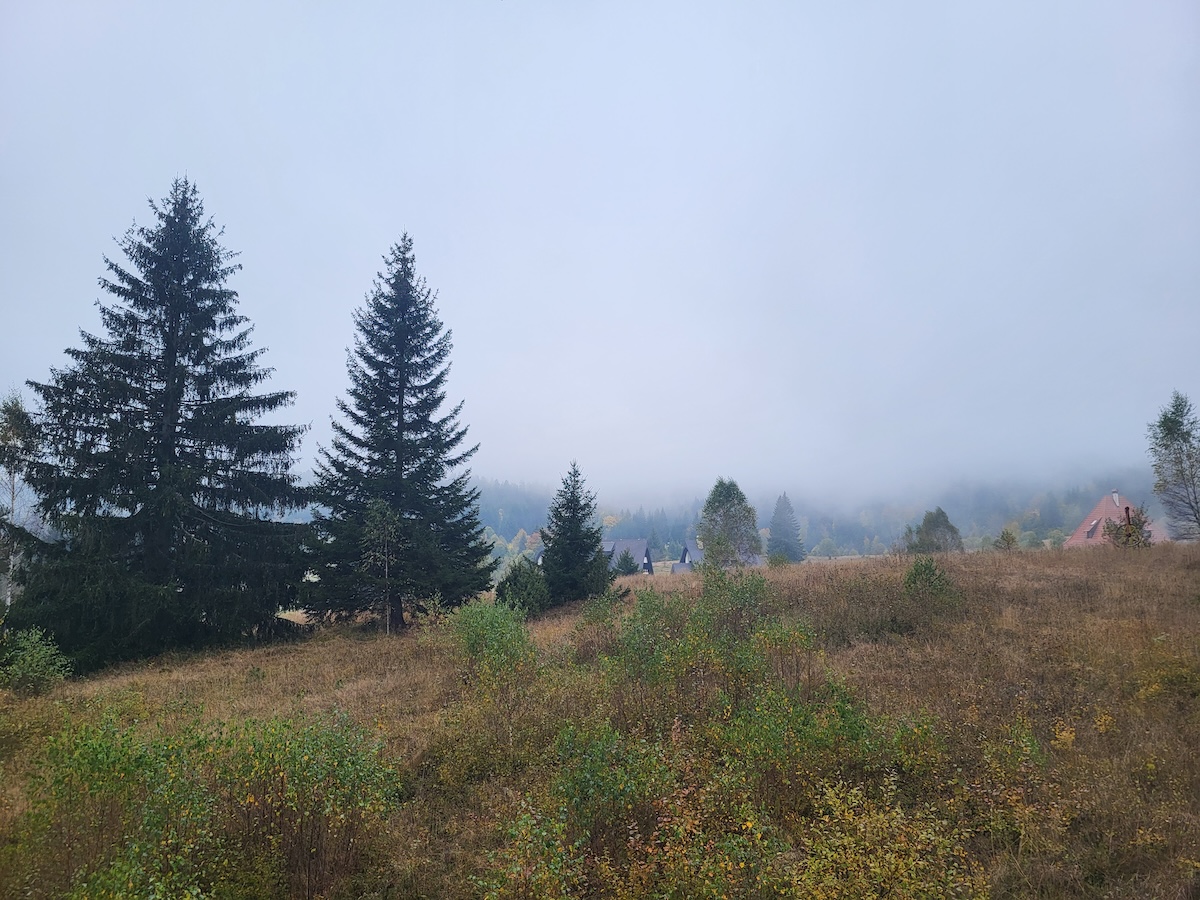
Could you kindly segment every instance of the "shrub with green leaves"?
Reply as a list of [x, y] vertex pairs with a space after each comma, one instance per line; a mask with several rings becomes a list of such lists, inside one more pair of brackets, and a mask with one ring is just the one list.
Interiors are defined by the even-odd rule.
[[524, 611], [504, 604], [495, 604], [477, 600], [461, 607], [449, 618], [451, 633], [466, 656], [473, 675], [483, 682], [502, 680], [532, 665], [535, 657], [534, 646], [524, 623]]
[[760, 689], [749, 702], [709, 726], [708, 738], [712, 746], [741, 773], [758, 803], [781, 821], [790, 821], [809, 813], [815, 799], [811, 792], [818, 781], [870, 768], [876, 760], [875, 731], [869, 718], [842, 685], [826, 682], [819, 695], [806, 702], [772, 687]]
[[524, 611], [528, 615], [536, 615], [551, 607], [551, 597], [541, 568], [527, 558], [522, 557], [512, 565], [497, 585], [496, 590], [496, 603]]
[[44, 693], [61, 683], [72, 673], [73, 667], [69, 659], [61, 653], [52, 639], [38, 627], [9, 634], [0, 645], [0, 686], [6, 687], [21, 695], [30, 696]]
[[574, 654], [576, 662], [587, 662], [595, 659], [598, 655], [611, 653], [617, 639], [620, 615], [620, 607], [623, 601], [631, 592], [627, 589], [619, 591], [611, 589], [584, 602], [581, 616], [573, 634]]
[[899, 897], [932, 900], [943, 898], [987, 898], [987, 881], [964, 849], [967, 835], [926, 809], [903, 809], [895, 800], [895, 782], [887, 781], [879, 798], [874, 800], [864, 789], [839, 782], [822, 785], [817, 815], [808, 820], [802, 840], [803, 862], [790, 870], [790, 889], [779, 893], [797, 897]]
[[552, 791], [566, 810], [569, 836], [588, 845], [594, 853], [616, 859], [623, 856], [631, 829], [647, 835], [655, 823], [654, 800], [669, 793], [675, 778], [662, 749], [644, 738], [632, 739], [623, 736], [606, 722], [590, 729], [566, 726], [555, 744], [561, 766]]
[[486, 876], [475, 881], [485, 900], [529, 900], [533, 898], [568, 898], [577, 895], [577, 891], [585, 884], [584, 863], [578, 843], [572, 844], [567, 837], [567, 812], [562, 807], [548, 814], [524, 802], [520, 812], [505, 829], [505, 846], [490, 856], [490, 869]]
[[192, 723], [177, 732], [144, 737], [109, 716], [99, 724], [70, 727], [49, 740], [30, 804], [7, 861], [14, 882], [30, 886], [21, 896], [46, 898], [261, 896], [264, 885], [274, 885], [274, 895], [321, 897], [358, 869], [363, 852], [395, 798], [399, 782], [382, 759], [380, 744], [343, 716], [297, 721], [279, 719], [228, 726]]

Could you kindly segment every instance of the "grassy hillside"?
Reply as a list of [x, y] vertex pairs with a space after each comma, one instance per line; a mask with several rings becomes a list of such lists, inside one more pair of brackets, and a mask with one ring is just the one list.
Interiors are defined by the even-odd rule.
[[629, 597], [571, 608], [524, 627], [504, 610], [481, 604], [399, 637], [347, 630], [322, 633], [301, 643], [191, 658], [167, 658], [70, 684], [41, 699], [0, 694], [0, 897], [203, 896], [534, 897], [1193, 897], [1200, 888], [1200, 546], [1162, 546], [1143, 552], [974, 554], [914, 566], [908, 558], [813, 563], [742, 577], [628, 579]]

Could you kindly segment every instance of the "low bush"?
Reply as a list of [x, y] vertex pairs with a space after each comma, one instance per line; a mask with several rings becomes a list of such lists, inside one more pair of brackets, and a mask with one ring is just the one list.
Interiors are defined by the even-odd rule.
[[648, 835], [656, 824], [654, 801], [670, 792], [675, 778], [662, 749], [644, 739], [627, 739], [606, 723], [590, 729], [569, 726], [561, 732], [556, 743], [560, 766], [552, 791], [567, 813], [568, 837], [586, 847], [596, 856], [605, 856], [614, 861], [623, 860], [631, 833]]
[[449, 619], [450, 630], [459, 647], [466, 657], [471, 674], [482, 682], [493, 682], [503, 680], [533, 664], [535, 656], [534, 647], [524, 623], [524, 612], [512, 606], [476, 601], [460, 607]]
[[748, 703], [709, 725], [706, 736], [714, 752], [740, 771], [758, 806], [770, 812], [774, 820], [784, 828], [811, 814], [816, 799], [811, 792], [820, 781], [861, 775], [879, 763], [877, 732], [872, 721], [841, 685], [829, 683], [812, 700], [800, 700], [771, 687], [760, 690]]
[[947, 574], [931, 556], [918, 556], [904, 573], [903, 586], [906, 596], [919, 601], [938, 601], [953, 597], [954, 589]]
[[32, 696], [44, 693], [61, 683], [71, 675], [73, 667], [69, 659], [60, 652], [53, 640], [40, 629], [32, 628], [7, 635], [0, 644], [0, 686], [8, 688], [21, 696]]
[[619, 591], [611, 589], [584, 602], [581, 616], [572, 635], [572, 644], [576, 661], [583, 663], [590, 662], [602, 654], [611, 654], [616, 643], [619, 627], [619, 610], [622, 602], [630, 593], [627, 588]]
[[968, 836], [926, 809], [906, 810], [894, 801], [894, 782], [886, 783], [880, 799], [871, 799], [863, 789], [838, 782], [821, 786], [817, 814], [808, 820], [800, 843], [804, 862], [790, 867], [788, 896], [856, 898], [891, 897], [932, 900], [943, 898], [988, 898], [987, 881], [976, 864], [967, 857], [965, 842]]
[[550, 608], [551, 598], [542, 569], [529, 559], [522, 557], [513, 564], [496, 586], [495, 594], [497, 603], [521, 610], [528, 615], [536, 615]]
[[177, 732], [143, 739], [110, 716], [99, 724], [70, 727], [49, 740], [29, 810], [21, 822], [6, 865], [25, 898], [261, 896], [265, 886], [275, 885], [270, 894], [310, 898], [324, 895], [355, 872], [373, 834], [394, 801], [398, 786], [394, 773], [382, 762], [380, 745], [342, 716], [297, 722], [285, 720], [251, 721], [231, 727], [191, 724]]

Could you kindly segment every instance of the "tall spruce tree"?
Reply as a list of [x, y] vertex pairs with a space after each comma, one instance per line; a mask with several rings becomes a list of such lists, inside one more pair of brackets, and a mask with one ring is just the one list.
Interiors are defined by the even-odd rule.
[[557, 605], [602, 594], [612, 582], [614, 576], [609, 569], [608, 559], [603, 551], [601, 526], [596, 522], [596, 497], [586, 487], [577, 463], [573, 462], [547, 512], [548, 523], [540, 530], [545, 549], [541, 560], [552, 604]]
[[72, 364], [52, 371], [48, 383], [28, 382], [42, 403], [36, 422], [40, 453], [26, 471], [43, 516], [60, 539], [38, 545], [30, 554], [24, 590], [13, 605], [10, 625], [40, 625], [84, 665], [276, 629], [276, 614], [302, 577], [298, 529], [275, 520], [305, 500], [290, 469], [303, 427], [256, 424], [258, 418], [292, 404], [292, 392], [255, 393], [271, 372], [258, 364], [263, 350], [251, 348], [248, 320], [236, 312], [237, 295], [226, 282], [241, 267], [219, 242], [220, 232], [207, 217], [195, 185], [179, 178], [161, 203], [151, 202], [152, 225], [132, 228], [117, 242], [128, 264], [104, 258], [108, 274], [98, 283], [114, 302], [99, 305], [104, 337], [81, 331], [82, 346], [66, 350]]
[[779, 557], [791, 562], [801, 562], [805, 557], [805, 550], [799, 534], [799, 528], [793, 507], [785, 492], [778, 498], [769, 527], [770, 531], [767, 547], [769, 557]]
[[[315, 520], [318, 579], [306, 604], [314, 613], [342, 617], [381, 607], [393, 627], [403, 627], [407, 613], [435, 598], [452, 606], [488, 587], [495, 564], [478, 515], [478, 491], [470, 486], [470, 472], [464, 467], [478, 446], [463, 447], [468, 429], [458, 423], [462, 402], [443, 414], [452, 332], [444, 330], [435, 308], [436, 296], [416, 273], [412, 239], [406, 233], [384, 258], [385, 264], [364, 304], [354, 315], [356, 335], [347, 363], [350, 385], [346, 398], [336, 401], [343, 420], [334, 419], [332, 445], [319, 451]], [[364, 547], [370, 546], [370, 513], [378, 518], [380, 503], [394, 513], [395, 559], [385, 580], [364, 578]]]

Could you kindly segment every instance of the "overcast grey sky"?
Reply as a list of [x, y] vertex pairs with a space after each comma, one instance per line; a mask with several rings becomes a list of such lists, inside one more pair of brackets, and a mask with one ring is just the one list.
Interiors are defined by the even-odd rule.
[[1178, 2], [706, 3], [702, 2], [146, 3], [0, 1], [0, 389], [46, 378], [82, 329], [96, 331], [102, 256], [179, 174], [191, 177], [244, 267], [232, 283], [276, 374], [271, 387], [299, 392], [291, 419], [312, 424], [301, 465], [307, 469], [343, 386], [352, 319], [388, 248], [406, 230], [454, 340], [450, 395], [481, 448], [471, 467], [480, 476], [556, 484], [573, 458], [602, 499], [677, 490], [701, 496], [720, 474], [752, 490], [788, 490], [792, 496], [906, 492], [949, 479], [1071, 473], [1145, 463], [1145, 425], [1178, 388], [1200, 403], [1200, 3]]

